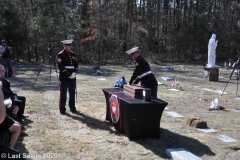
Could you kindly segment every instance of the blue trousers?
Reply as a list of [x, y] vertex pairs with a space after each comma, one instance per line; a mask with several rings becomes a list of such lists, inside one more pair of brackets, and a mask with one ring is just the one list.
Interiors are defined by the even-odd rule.
[[67, 92], [69, 92], [69, 107], [72, 112], [75, 112], [76, 111], [75, 102], [75, 93], [76, 85], [76, 81], [74, 82], [62, 82], [64, 81], [60, 82], [60, 96], [59, 107], [60, 113], [65, 113], [66, 109], [65, 107], [67, 99]]
[[152, 98], [157, 98], [158, 85], [155, 86], [150, 88], [152, 92]]
[[18, 100], [14, 100], [14, 102], [19, 108], [19, 110], [17, 114], [17, 118], [20, 118], [18, 119], [23, 118], [24, 111], [25, 111], [26, 97], [22, 96], [17, 96]]
[[2, 64], [4, 67], [6, 71], [5, 76], [5, 77], [9, 77], [7, 76], [11, 77], [13, 74], [12, 63], [10, 58], [2, 58]]

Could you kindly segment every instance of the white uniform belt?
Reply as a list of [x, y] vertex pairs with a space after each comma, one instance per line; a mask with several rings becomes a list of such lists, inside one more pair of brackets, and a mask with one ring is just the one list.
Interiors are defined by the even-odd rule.
[[142, 74], [139, 76], [137, 77], [140, 78], [141, 78], [147, 75], [152, 73], [153, 72], [150, 71], [146, 72]]
[[74, 69], [74, 66], [63, 66], [67, 69]]

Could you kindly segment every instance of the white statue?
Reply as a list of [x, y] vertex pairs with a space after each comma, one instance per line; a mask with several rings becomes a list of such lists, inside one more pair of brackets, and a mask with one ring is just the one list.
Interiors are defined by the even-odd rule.
[[210, 40], [209, 39], [208, 50], [208, 62], [207, 67], [213, 67], [218, 65], [215, 65], [216, 57], [215, 51], [217, 46], [218, 41], [216, 39], [216, 34], [212, 34], [212, 36]]

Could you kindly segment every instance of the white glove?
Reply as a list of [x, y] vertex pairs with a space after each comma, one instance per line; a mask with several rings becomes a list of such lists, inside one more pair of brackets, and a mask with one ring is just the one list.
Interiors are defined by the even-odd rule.
[[4, 100], [4, 103], [7, 108], [10, 108], [12, 105], [12, 101], [9, 97], [8, 99]]
[[72, 79], [74, 79], [76, 76], [76, 72], [73, 72], [69, 78]]

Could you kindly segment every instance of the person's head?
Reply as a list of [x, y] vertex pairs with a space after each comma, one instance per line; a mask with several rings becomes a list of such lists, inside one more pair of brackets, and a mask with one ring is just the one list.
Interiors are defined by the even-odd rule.
[[138, 47], [133, 47], [133, 48], [125, 52], [131, 57], [132, 60], [135, 60], [139, 54], [139, 50]]
[[240, 60], [240, 53], [238, 53], [238, 60]]
[[3, 65], [0, 65], [0, 78], [5, 76], [5, 69]]
[[65, 40], [61, 41], [63, 44], [65, 50], [69, 52], [70, 52], [72, 48], [72, 44], [73, 40], [71, 39], [69, 40]]
[[6, 40], [4, 38], [1, 42], [2, 45], [5, 46], [6, 46]]

